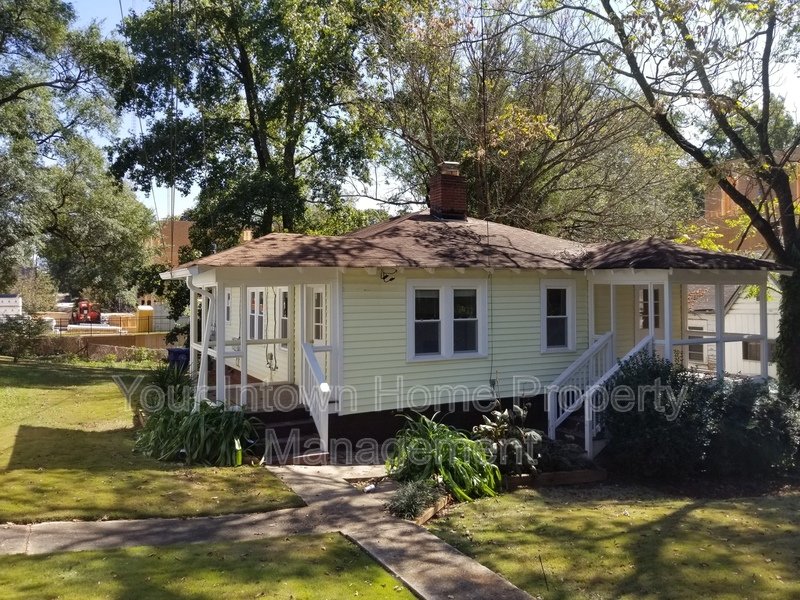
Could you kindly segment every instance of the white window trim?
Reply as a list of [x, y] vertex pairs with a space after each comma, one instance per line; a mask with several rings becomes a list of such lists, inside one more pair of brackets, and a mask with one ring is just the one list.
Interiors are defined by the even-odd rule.
[[[247, 324], [248, 340], [262, 340], [266, 339], [266, 331], [267, 321], [266, 317], [267, 311], [267, 301], [266, 288], [248, 288], [248, 317]], [[259, 300], [263, 297], [263, 304], [259, 307]], [[251, 328], [251, 319], [253, 320]]]
[[[419, 279], [407, 281], [407, 362], [422, 362], [484, 358], [488, 356], [488, 308], [487, 285], [485, 280], [464, 280]], [[439, 291], [440, 313], [440, 354], [415, 355], [415, 289], [434, 289]], [[454, 289], [475, 289], [477, 293], [477, 310], [478, 322], [477, 329], [478, 343], [476, 352], [453, 352], [453, 328], [454, 317], [453, 294]]]
[[[541, 353], [546, 354], [574, 352], [576, 348], [576, 327], [577, 323], [576, 302], [576, 281], [571, 279], [541, 279], [540, 284], [540, 345]], [[547, 308], [546, 297], [548, 289], [566, 289], [567, 293], [567, 347], [548, 347], [546, 334], [547, 328]]]
[[[290, 292], [288, 287], [279, 287], [277, 296], [278, 298], [278, 332], [280, 336], [282, 326], [284, 319], [286, 320], [287, 330], [287, 339], [291, 337], [291, 326], [292, 304], [292, 295]], [[286, 317], [283, 317], [283, 295], [286, 294], [287, 300], [287, 313]], [[279, 349], [285, 352], [288, 351], [288, 342], [279, 344]]]

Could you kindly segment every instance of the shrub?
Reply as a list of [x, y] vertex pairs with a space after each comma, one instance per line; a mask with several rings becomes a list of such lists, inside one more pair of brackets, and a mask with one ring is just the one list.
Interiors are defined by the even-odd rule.
[[148, 414], [148, 419], [137, 437], [134, 449], [162, 461], [175, 460], [183, 456], [188, 464], [210, 464], [218, 466], [232, 466], [236, 464], [236, 445], [237, 439], [243, 449], [255, 442], [256, 433], [253, 423], [243, 412], [226, 410], [223, 406], [204, 401], [193, 411], [175, 410], [168, 406], [164, 406]]
[[609, 435], [609, 443], [605, 457], [616, 470], [632, 476], [677, 480], [702, 474], [718, 476], [744, 475], [753, 476], [771, 474], [794, 467], [800, 440], [800, 422], [795, 402], [770, 391], [768, 385], [747, 380], [734, 382], [702, 378], [697, 373], [659, 358], [641, 355], [623, 365], [609, 387], [630, 386], [635, 391], [658, 382], [676, 398], [684, 397], [679, 413], [670, 419], [670, 409], [662, 410], [654, 400], [652, 392], [633, 411], [621, 412], [612, 408], [606, 411], [605, 420]]
[[484, 496], [495, 496], [500, 482], [500, 474], [481, 443], [471, 439], [462, 432], [443, 424], [422, 415], [417, 415], [417, 420], [407, 415], [402, 415], [407, 421], [406, 426], [400, 431], [386, 464], [388, 473], [399, 481], [418, 481], [439, 477], [448, 491], [458, 500], [467, 501]]
[[507, 409], [500, 412], [498, 403], [488, 416], [482, 415], [484, 423], [473, 428], [473, 434], [487, 449], [493, 462], [503, 474], [536, 473], [537, 457], [542, 441], [542, 435], [535, 430], [523, 427], [527, 414], [527, 408], [514, 404], [511, 411]]
[[[605, 424], [610, 438], [605, 457], [617, 470], [635, 477], [677, 479], [689, 477], [701, 470], [712, 424], [713, 399], [720, 389], [715, 381], [699, 378], [695, 373], [661, 358], [642, 353], [621, 366], [619, 373], [607, 386], [610, 391], [630, 388], [637, 403], [630, 411], [616, 410], [613, 403], [605, 413]], [[668, 405], [665, 400], [668, 394], [682, 403], [679, 410]], [[653, 386], [660, 386], [659, 402]]]
[[147, 413], [147, 418], [144, 425], [137, 434], [134, 449], [144, 455], [162, 461], [177, 460], [183, 447], [181, 437], [181, 425], [187, 412], [181, 410], [173, 410], [166, 405], [157, 410]]
[[722, 476], [742, 474], [756, 476], [786, 469], [792, 467], [800, 436], [797, 410], [788, 402], [776, 393], [771, 393], [768, 384], [745, 380], [726, 384], [725, 393], [719, 397], [707, 455], [707, 469], [712, 474]]
[[584, 448], [577, 444], [560, 440], [554, 440], [543, 436], [538, 461], [538, 467], [541, 472], [551, 472], [570, 471], [582, 469], [590, 469], [594, 467], [594, 463], [587, 456]]
[[403, 519], [413, 519], [419, 516], [424, 510], [433, 505], [445, 492], [443, 488], [430, 478], [402, 483], [389, 502], [387, 507], [390, 514]]
[[234, 466], [236, 462], [236, 440], [240, 442], [240, 448], [247, 448], [255, 442], [256, 433], [252, 420], [241, 410], [227, 410], [221, 405], [202, 402], [197, 410], [190, 412], [182, 421], [179, 433], [186, 455], [187, 464], [199, 463], [212, 464], [219, 466]]
[[15, 315], [0, 319], [0, 353], [12, 357], [15, 363], [21, 358], [35, 355], [39, 340], [37, 339], [49, 330], [47, 323], [41, 319]]

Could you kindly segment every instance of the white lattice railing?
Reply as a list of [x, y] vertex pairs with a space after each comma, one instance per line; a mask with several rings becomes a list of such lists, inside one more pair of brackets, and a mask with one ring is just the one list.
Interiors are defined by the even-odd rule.
[[325, 453], [328, 448], [328, 407], [331, 389], [323, 370], [317, 358], [317, 353], [331, 353], [331, 348], [327, 346], [315, 346], [307, 342], [302, 344], [303, 365], [301, 371], [301, 380], [299, 388], [301, 402], [307, 407], [315, 423], [320, 439], [320, 450]]
[[653, 353], [653, 336], [648, 336], [641, 341], [619, 361], [615, 361], [614, 340], [613, 332], [609, 332], [599, 338], [568, 368], [558, 377], [548, 389], [548, 436], [554, 439], [558, 427], [572, 414], [583, 408], [584, 412], [584, 446], [589, 457], [593, 458], [602, 448], [595, 439], [599, 426], [598, 422], [599, 406], [603, 407], [603, 403], [596, 401], [599, 395], [605, 392], [605, 385], [619, 371], [620, 365], [639, 353], [645, 351]]

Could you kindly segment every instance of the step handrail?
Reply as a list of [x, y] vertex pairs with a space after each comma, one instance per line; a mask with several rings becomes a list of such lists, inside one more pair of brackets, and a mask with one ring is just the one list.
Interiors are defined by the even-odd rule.
[[316, 348], [312, 343], [303, 342], [301, 346], [303, 357], [303, 366], [301, 376], [300, 394], [301, 402], [307, 406], [317, 428], [320, 438], [320, 450], [326, 453], [328, 445], [328, 414], [329, 396], [331, 392], [330, 386], [326, 379], [324, 372], [316, 356], [317, 351], [331, 352], [331, 347]]

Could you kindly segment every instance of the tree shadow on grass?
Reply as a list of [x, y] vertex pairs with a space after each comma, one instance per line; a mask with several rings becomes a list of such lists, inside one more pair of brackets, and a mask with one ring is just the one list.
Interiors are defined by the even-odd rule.
[[154, 465], [141, 464], [144, 461], [131, 461], [134, 434], [131, 429], [124, 429], [105, 431], [90, 431], [19, 425], [8, 465], [7, 470], [35, 469], [59, 469], [84, 470], [93, 472], [135, 468], [153, 468]]
[[131, 378], [146, 372], [125, 368], [117, 368], [112, 365], [101, 367], [87, 365], [37, 361], [21, 361], [17, 363], [0, 362], [0, 385], [12, 387], [42, 389], [53, 389], [70, 386], [80, 386], [112, 382], [112, 375], [120, 375], [127, 378]]

